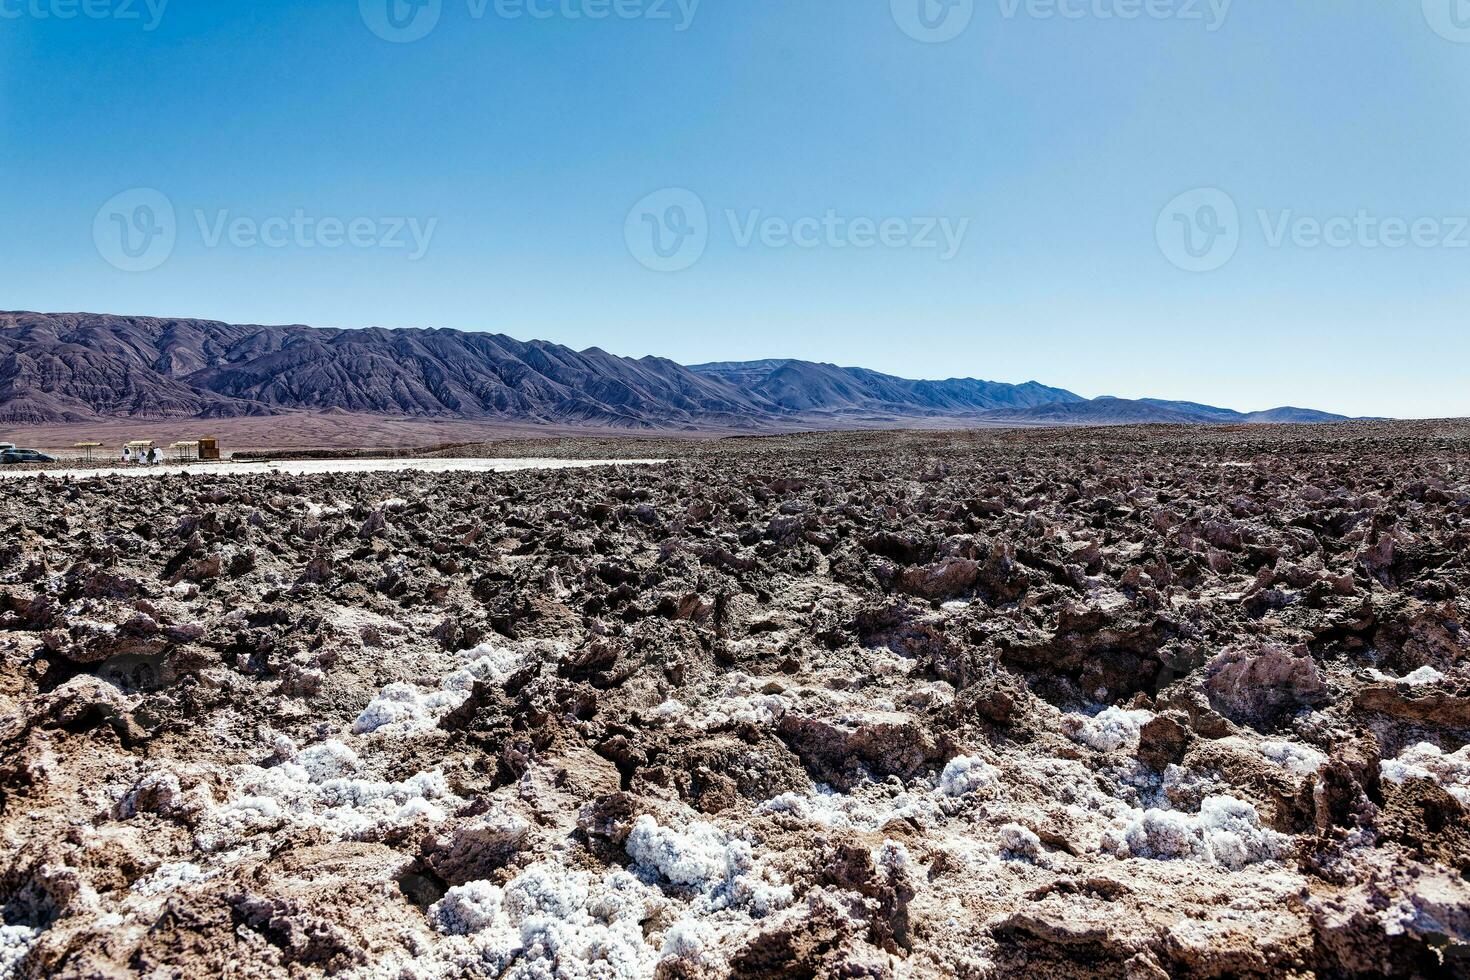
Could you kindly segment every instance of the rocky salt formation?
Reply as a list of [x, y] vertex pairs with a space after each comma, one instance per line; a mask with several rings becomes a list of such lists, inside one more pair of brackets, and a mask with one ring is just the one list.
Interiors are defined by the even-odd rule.
[[1366, 425], [1319, 429], [862, 435], [580, 447], [590, 454], [675, 458], [666, 466], [588, 471], [15, 482], [0, 501], [0, 789], [0, 976], [561, 977], [1456, 976], [1470, 963], [1470, 607], [1470, 426]]

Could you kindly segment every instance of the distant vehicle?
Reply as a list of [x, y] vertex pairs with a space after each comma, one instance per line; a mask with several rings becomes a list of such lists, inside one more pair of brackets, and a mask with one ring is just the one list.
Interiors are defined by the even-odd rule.
[[57, 461], [55, 457], [35, 450], [11, 448], [0, 449], [0, 465], [5, 465], [25, 463], [51, 463]]

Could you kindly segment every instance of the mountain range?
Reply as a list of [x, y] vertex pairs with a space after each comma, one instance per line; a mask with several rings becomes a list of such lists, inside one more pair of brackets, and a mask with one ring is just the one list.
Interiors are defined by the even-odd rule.
[[115, 419], [241, 418], [311, 411], [395, 417], [658, 430], [746, 430], [918, 424], [1030, 425], [1097, 425], [1152, 423], [1220, 424], [1337, 421], [1344, 417], [1295, 407], [1245, 413], [1190, 402], [1089, 398], [1032, 381], [1020, 385], [969, 379], [918, 382], [869, 370], [787, 359], [683, 365], [661, 357], [625, 358], [594, 348], [578, 351], [557, 344], [447, 329], [342, 329], [228, 324], [216, 321], [89, 314], [0, 313], [0, 422], [16, 425], [68, 424]]

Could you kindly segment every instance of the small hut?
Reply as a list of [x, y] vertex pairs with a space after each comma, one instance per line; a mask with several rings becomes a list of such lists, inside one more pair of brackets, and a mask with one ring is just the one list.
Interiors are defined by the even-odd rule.
[[217, 461], [221, 458], [217, 439], [213, 437], [201, 437], [197, 442], [197, 458], [202, 461]]
[[200, 441], [179, 441], [173, 443], [168, 447], [174, 461], [178, 463], [190, 463], [200, 459]]

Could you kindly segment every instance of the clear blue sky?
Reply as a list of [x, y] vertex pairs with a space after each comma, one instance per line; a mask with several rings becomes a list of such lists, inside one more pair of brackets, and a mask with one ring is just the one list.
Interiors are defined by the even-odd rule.
[[[915, 0], [703, 0], [688, 21], [677, 0], [528, 0], [549, 17], [502, 17], [494, 0], [447, 0], [422, 39], [390, 43], [368, 28], [388, 0], [170, 0], [155, 23], [146, 0], [0, 0], [1, 308], [212, 317], [241, 322], [460, 327], [686, 361], [791, 356], [858, 364], [912, 377], [1034, 378], [1085, 393], [1190, 398], [1249, 410], [1288, 403], [1358, 414], [1470, 415], [1470, 246], [1455, 219], [1470, 215], [1470, 40], [1445, 1], [1238, 0], [1218, 19], [1208, 0], [1152, 0], [1154, 13], [1122, 20], [1131, 0], [1063, 0], [1073, 18], [1013, 0], [973, 0], [973, 10], [922, 0], [929, 23], [965, 29], [944, 43], [925, 43]], [[134, 187], [159, 190], [177, 213], [173, 248], [157, 268], [130, 273], [111, 266], [98, 245], [103, 203]], [[398, 217], [433, 224], [426, 248], [310, 247], [209, 240], [221, 215], [261, 225], [299, 213], [312, 221], [369, 219], [364, 241], [379, 241]], [[654, 271], [635, 259], [636, 202], [663, 188], [689, 189], [706, 210], [706, 251], [681, 272]], [[861, 233], [819, 234], [810, 249], [742, 237], [752, 218], [818, 219], [901, 219], [899, 243], [933, 217], [967, 223], [958, 250], [852, 246]], [[1186, 272], [1170, 260], [1168, 203], [1193, 188], [1219, 188], [1239, 210], [1234, 257], [1213, 272]], [[1419, 245], [1385, 248], [1376, 225], [1338, 233], [1346, 248], [1313, 243], [1310, 226], [1271, 244], [1279, 221], [1358, 215], [1434, 222]], [[1210, 226], [1195, 200], [1184, 219], [1207, 231]]]

